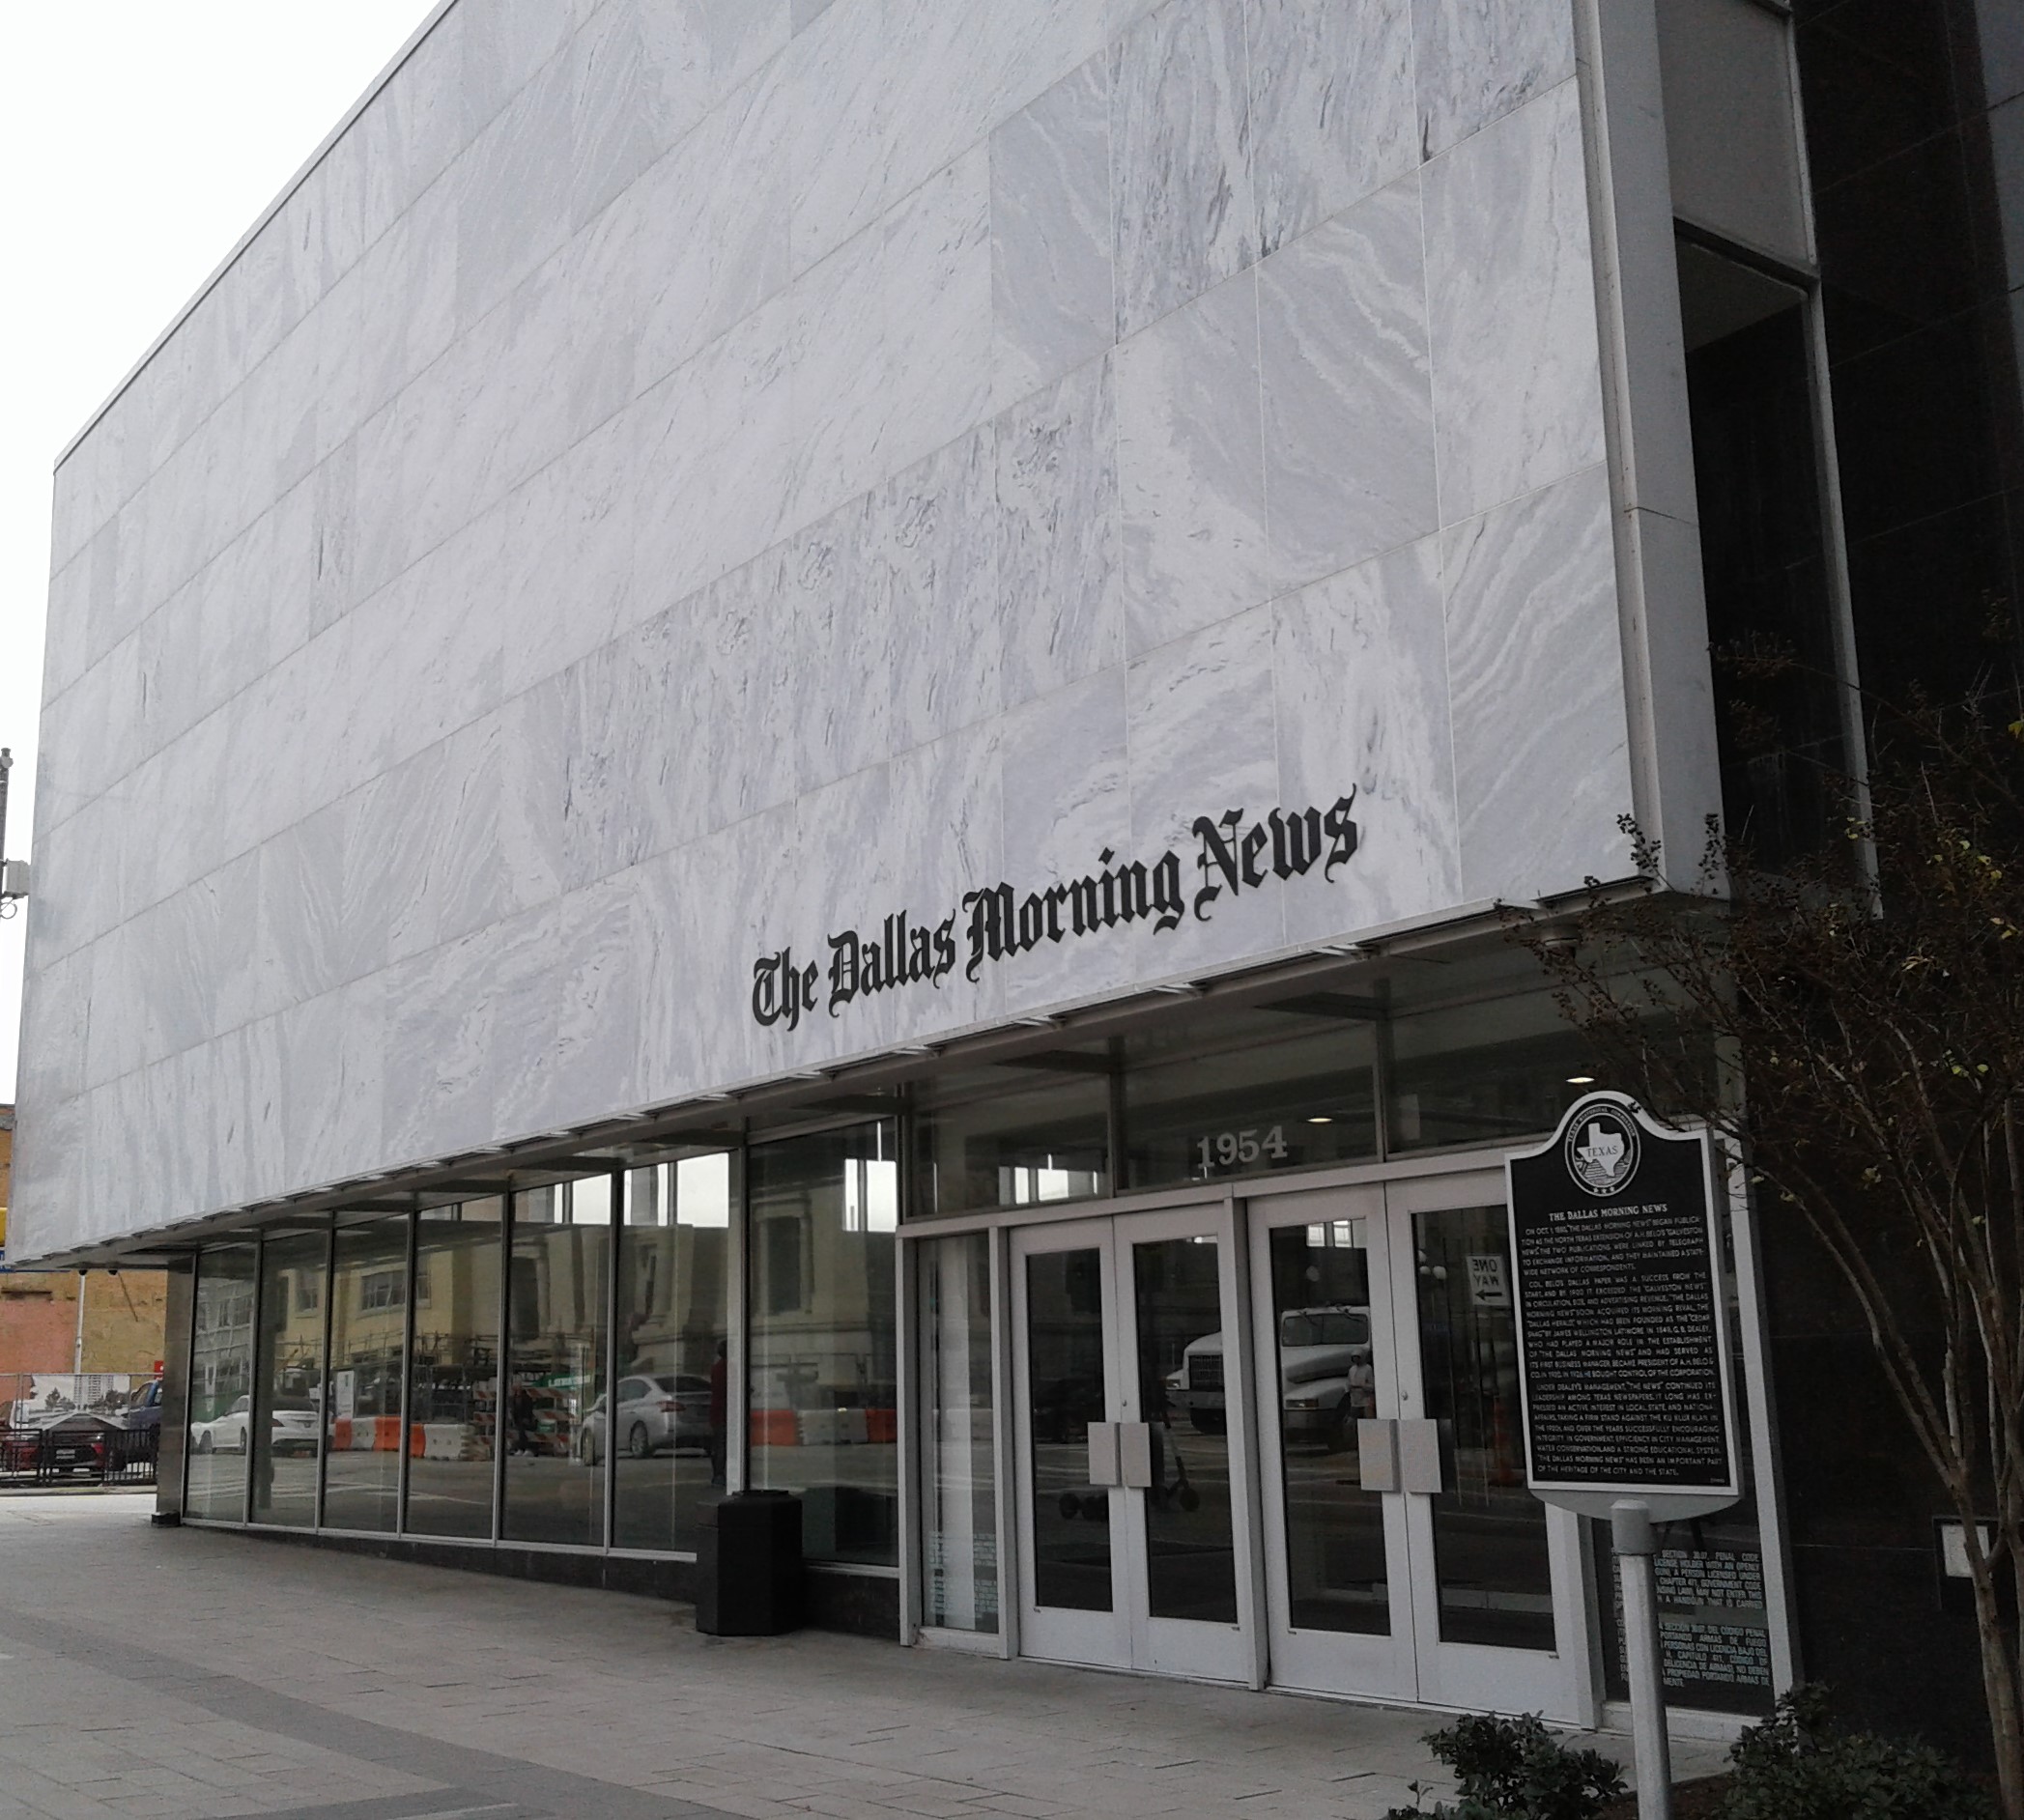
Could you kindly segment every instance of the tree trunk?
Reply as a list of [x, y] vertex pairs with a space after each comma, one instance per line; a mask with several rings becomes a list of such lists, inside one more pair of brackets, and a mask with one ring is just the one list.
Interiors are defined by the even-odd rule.
[[1991, 1742], [1996, 1765], [2000, 1812], [2005, 1820], [2024, 1820], [2024, 1711], [2020, 1711], [2016, 1655], [2005, 1631], [1992, 1567], [1981, 1550], [1974, 1512], [1963, 1515], [1967, 1528], [1963, 1538], [1971, 1565], [1985, 1699], [1991, 1725]]

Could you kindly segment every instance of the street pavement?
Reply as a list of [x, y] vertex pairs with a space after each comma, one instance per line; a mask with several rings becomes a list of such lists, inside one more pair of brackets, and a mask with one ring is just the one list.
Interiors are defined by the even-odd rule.
[[[82, 1494], [0, 1499], [0, 1820], [206, 1820], [286, 1815], [292, 1820], [647, 1820], [688, 1815], [895, 1820], [898, 1816], [1279, 1816], [1303, 1820], [1372, 1820], [1440, 1778], [1420, 1741], [1428, 1715], [1090, 1672], [807, 1632], [782, 1639], [704, 1639], [684, 1607], [148, 1523], [153, 1496]], [[1683, 1777], [1717, 1766], [1720, 1747], [1676, 1744], [1674, 1769]]]

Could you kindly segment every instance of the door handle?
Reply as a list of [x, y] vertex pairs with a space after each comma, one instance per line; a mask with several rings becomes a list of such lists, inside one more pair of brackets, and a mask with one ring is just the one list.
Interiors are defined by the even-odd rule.
[[1357, 1422], [1358, 1465], [1360, 1489], [1367, 1492], [1395, 1493], [1401, 1490], [1397, 1430], [1399, 1425], [1395, 1420], [1364, 1418]]
[[1396, 1424], [1400, 1489], [1406, 1493], [1431, 1495], [1443, 1491], [1440, 1424], [1432, 1419], [1405, 1419]]
[[1150, 1490], [1154, 1484], [1152, 1432], [1150, 1424], [1141, 1422], [1118, 1424], [1120, 1478], [1117, 1482], [1128, 1489]]
[[1088, 1426], [1088, 1469], [1090, 1485], [1095, 1488], [1116, 1487], [1124, 1483], [1120, 1471], [1120, 1424], [1109, 1422], [1090, 1422]]

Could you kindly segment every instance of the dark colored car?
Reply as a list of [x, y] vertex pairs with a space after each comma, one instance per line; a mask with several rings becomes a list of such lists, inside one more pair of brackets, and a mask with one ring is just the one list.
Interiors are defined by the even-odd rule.
[[156, 1379], [135, 1389], [123, 1414], [124, 1427], [132, 1432], [159, 1432], [162, 1391], [161, 1379]]
[[106, 1416], [84, 1412], [75, 1412], [34, 1427], [10, 1430], [0, 1441], [0, 1467], [12, 1472], [44, 1471], [67, 1475], [81, 1473], [100, 1475], [122, 1461], [118, 1447], [123, 1430]]

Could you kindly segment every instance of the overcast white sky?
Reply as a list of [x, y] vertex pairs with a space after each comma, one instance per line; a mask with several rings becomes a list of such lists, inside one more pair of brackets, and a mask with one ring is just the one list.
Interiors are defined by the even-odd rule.
[[[0, 744], [14, 753], [6, 854], [29, 859], [53, 460], [432, 10], [434, 0], [10, 0], [0, 12], [0, 177], [5, 186], [7, 270], [0, 294]], [[14, 1099], [24, 915], [0, 924], [0, 1105]]]

